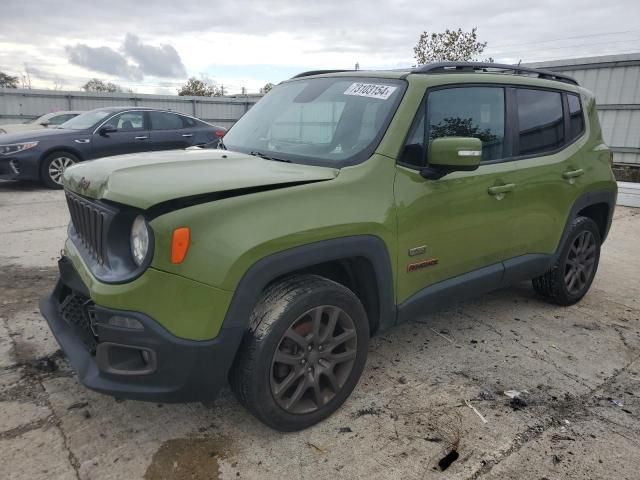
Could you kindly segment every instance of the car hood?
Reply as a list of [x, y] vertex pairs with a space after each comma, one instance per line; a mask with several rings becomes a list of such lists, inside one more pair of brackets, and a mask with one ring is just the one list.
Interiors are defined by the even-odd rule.
[[104, 199], [142, 209], [146, 209], [168, 201], [224, 192], [251, 193], [262, 187], [279, 187], [335, 179], [339, 173], [338, 169], [272, 161], [241, 153], [222, 150], [192, 149], [116, 156], [78, 164], [67, 169], [64, 175], [64, 184], [66, 189], [91, 198]]
[[[40, 128], [35, 130], [31, 129], [14, 133], [0, 134], [0, 144], [10, 144], [29, 141], [43, 140], [57, 138], [64, 136], [74, 135], [81, 136], [86, 135], [85, 131], [81, 131], [68, 129], [52, 128]], [[1, 124], [0, 128], [4, 128]]]

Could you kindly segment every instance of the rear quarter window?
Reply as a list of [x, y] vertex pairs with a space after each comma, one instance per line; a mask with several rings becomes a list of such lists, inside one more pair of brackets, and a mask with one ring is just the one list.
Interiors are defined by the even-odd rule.
[[181, 119], [182, 117], [176, 114], [164, 112], [159, 112], [151, 111], [150, 113], [151, 125], [153, 130], [172, 130], [181, 129], [185, 127]]
[[580, 137], [585, 130], [585, 122], [580, 97], [575, 94], [567, 94], [569, 114], [569, 141], [572, 141], [577, 138]]

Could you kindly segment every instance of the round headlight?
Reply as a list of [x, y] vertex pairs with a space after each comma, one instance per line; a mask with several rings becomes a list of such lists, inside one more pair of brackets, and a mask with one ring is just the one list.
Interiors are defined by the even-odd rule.
[[132, 256], [136, 265], [140, 266], [146, 258], [149, 247], [149, 233], [147, 224], [145, 219], [142, 215], [138, 215], [134, 220], [131, 231], [130, 242]]

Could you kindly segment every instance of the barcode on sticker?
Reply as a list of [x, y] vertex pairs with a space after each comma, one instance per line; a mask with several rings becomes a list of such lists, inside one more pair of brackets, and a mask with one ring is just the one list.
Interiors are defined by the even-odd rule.
[[365, 97], [376, 98], [386, 100], [393, 94], [397, 87], [379, 84], [359, 83], [352, 83], [344, 93], [346, 95], [362, 96]]

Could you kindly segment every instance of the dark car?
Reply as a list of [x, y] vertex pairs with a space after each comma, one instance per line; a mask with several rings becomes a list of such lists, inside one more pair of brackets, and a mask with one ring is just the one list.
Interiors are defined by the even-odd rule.
[[195, 146], [216, 144], [226, 132], [224, 128], [215, 126], [181, 113], [146, 108], [126, 107], [114, 107], [93, 110], [82, 114], [53, 129], [2, 135], [0, 139], [0, 179], [41, 180], [48, 188], [62, 188], [62, 174], [66, 168], [78, 162], [116, 155], [148, 151], [179, 149]]

